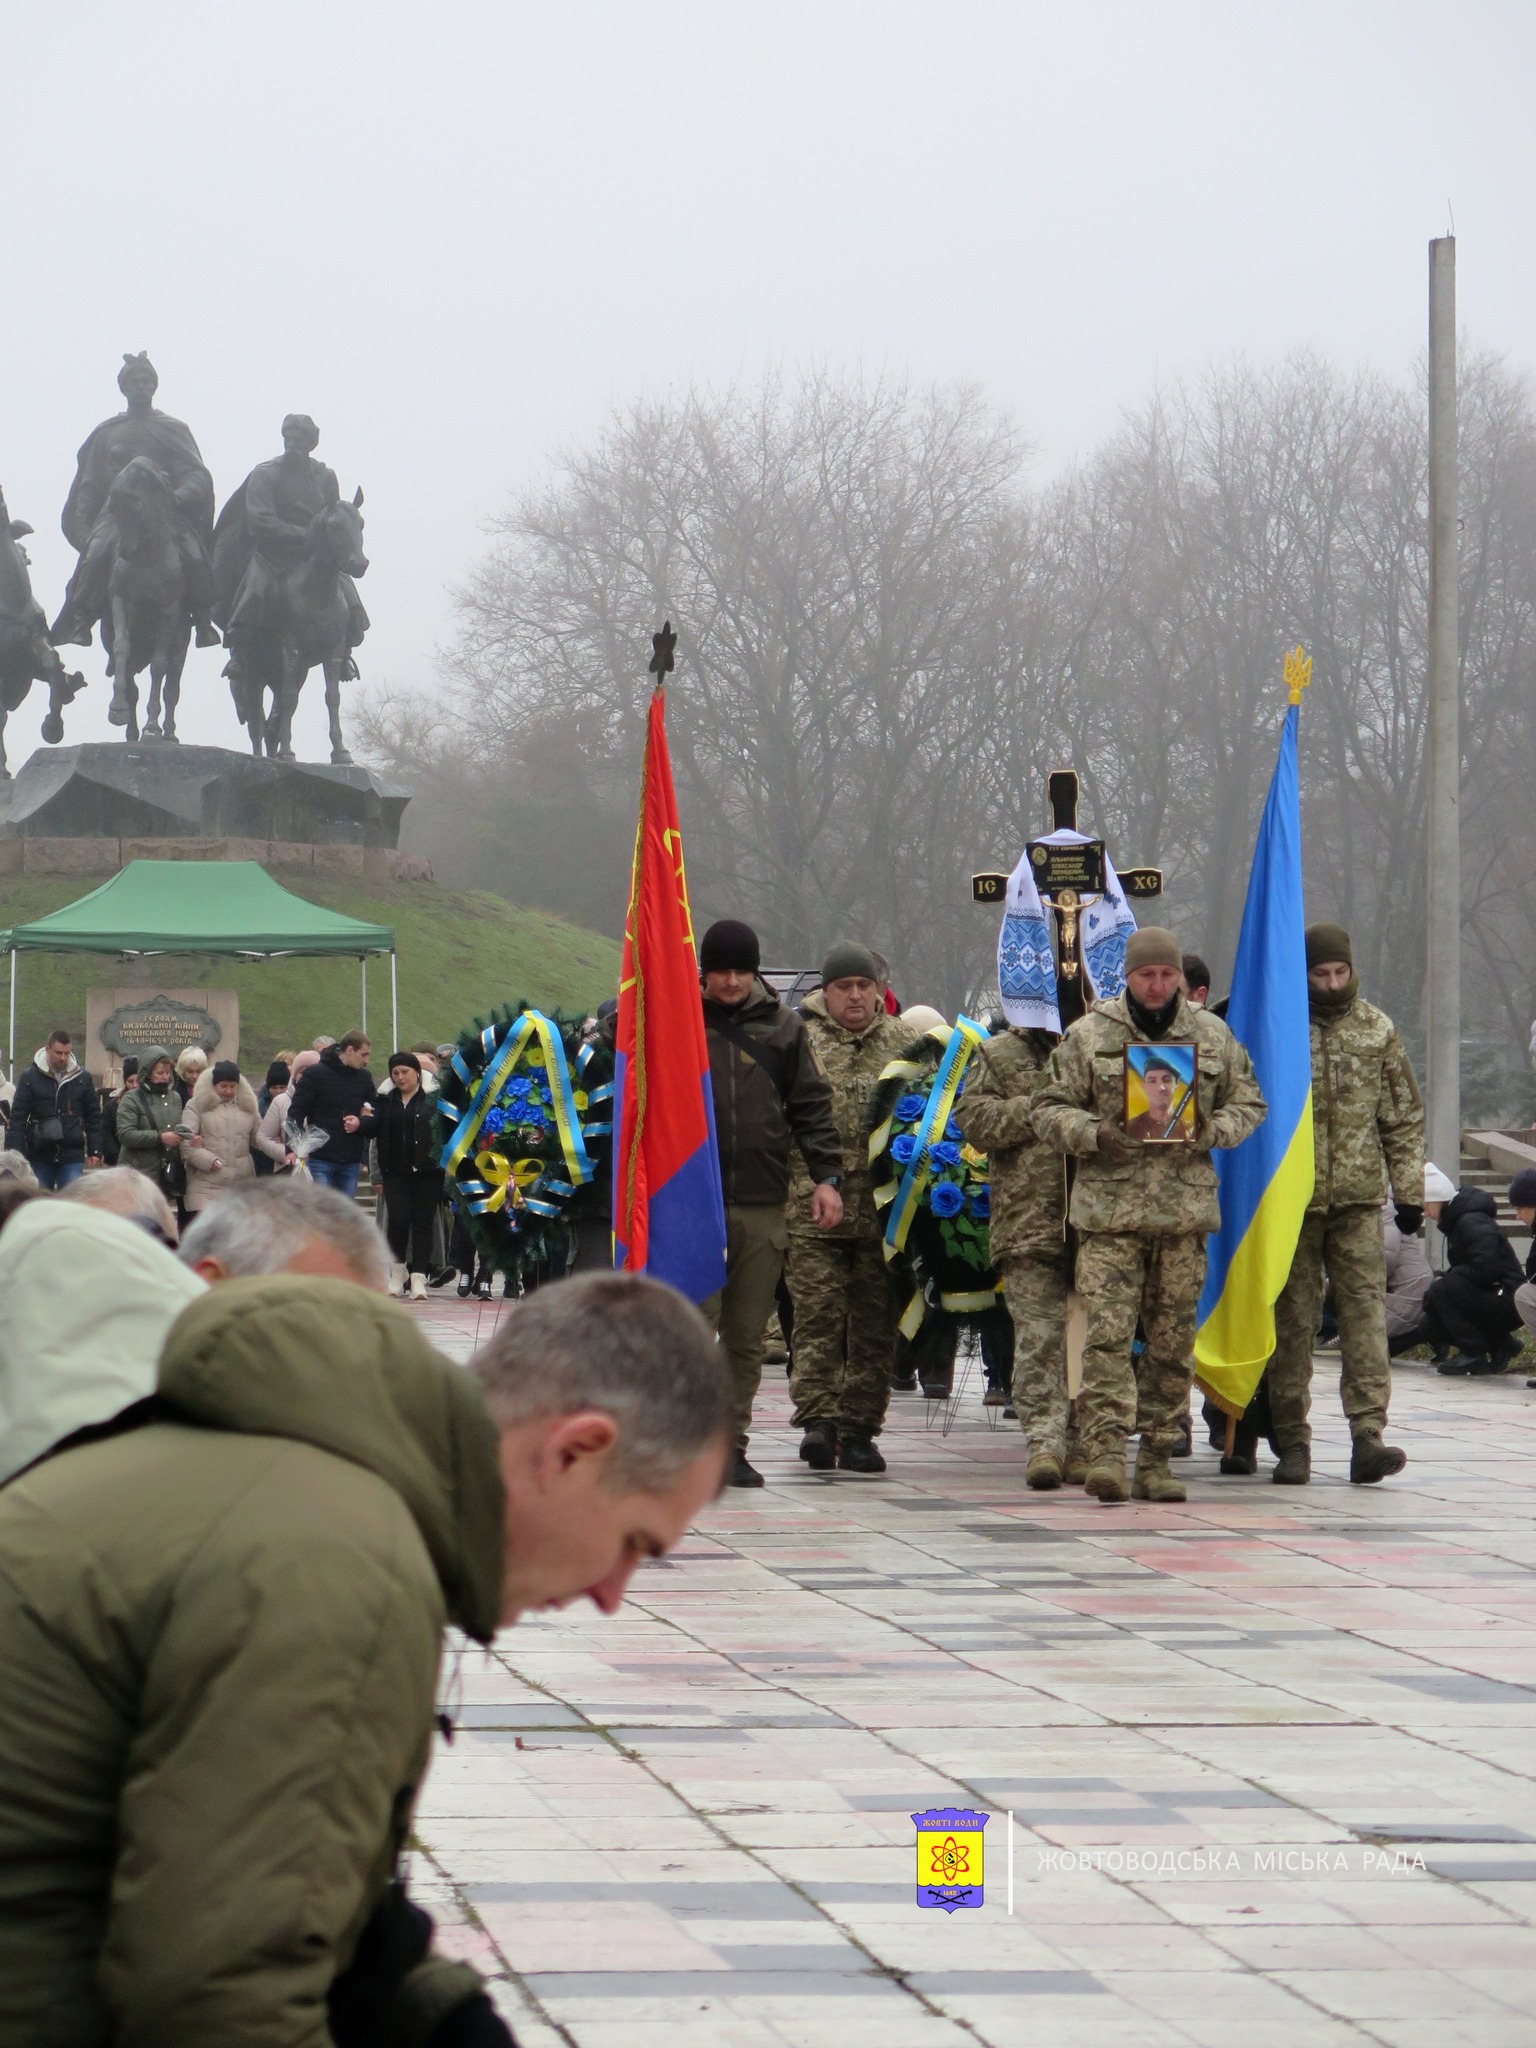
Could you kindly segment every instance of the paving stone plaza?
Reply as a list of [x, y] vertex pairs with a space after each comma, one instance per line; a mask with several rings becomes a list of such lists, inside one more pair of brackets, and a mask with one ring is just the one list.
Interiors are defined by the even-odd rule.
[[[1527, 2047], [1536, 2037], [1536, 1398], [1522, 1372], [1496, 1382], [1442, 1381], [1425, 1365], [1397, 1369], [1392, 1434], [1411, 1451], [1404, 1478], [1373, 1489], [1347, 1485], [1348, 1444], [1326, 1353], [1319, 1356], [1314, 1484], [1293, 1492], [1257, 1479], [1224, 1481], [1198, 1427], [1188, 1505], [1103, 1508], [1076, 1493], [1029, 1495], [1017, 1428], [985, 1419], [975, 1365], [950, 1414], [911, 1395], [893, 1400], [884, 1480], [811, 1474], [797, 1460], [781, 1369], [768, 1369], [753, 1451], [768, 1488], [725, 1495], [667, 1563], [643, 1568], [620, 1617], [582, 1608], [526, 1621], [448, 1676], [458, 1732], [438, 1753], [420, 1806], [412, 1881], [455, 1947], [487, 1971], [524, 2048], [662, 2048], [663, 2043], [961, 2048], [963, 2042], [1222, 2048]], [[986, 1811], [984, 1906], [950, 1913], [916, 1906], [914, 1814], [935, 1806]], [[464, 1358], [499, 1306], [447, 1302], [423, 1311], [436, 1342]]]

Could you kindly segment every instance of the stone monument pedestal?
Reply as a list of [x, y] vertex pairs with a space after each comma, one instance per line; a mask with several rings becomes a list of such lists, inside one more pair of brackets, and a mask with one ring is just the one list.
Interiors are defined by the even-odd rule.
[[272, 866], [317, 868], [380, 880], [431, 879], [429, 862], [397, 851], [401, 819], [412, 792], [364, 767], [273, 761], [228, 749], [162, 742], [98, 743], [38, 750], [0, 792], [0, 873], [110, 873], [134, 858], [253, 859]]

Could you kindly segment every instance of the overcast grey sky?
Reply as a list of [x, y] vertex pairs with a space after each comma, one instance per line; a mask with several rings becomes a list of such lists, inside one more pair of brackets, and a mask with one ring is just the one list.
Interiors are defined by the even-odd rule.
[[[311, 411], [345, 490], [365, 486], [372, 632], [360, 653], [366, 680], [422, 684], [452, 623], [448, 592], [481, 546], [481, 523], [558, 451], [635, 393], [812, 362], [978, 381], [1025, 425], [1048, 468], [1087, 448], [1154, 384], [1240, 351], [1259, 361], [1306, 342], [1339, 360], [1404, 371], [1424, 345], [1427, 241], [1456, 213], [1462, 330], [1525, 367], [1533, 361], [1536, 5], [1415, 0], [966, 5], [854, 0], [642, 0], [606, 6], [261, 0], [252, 5], [85, 2], [6, 7], [0, 33], [0, 126], [7, 165], [0, 475], [14, 515], [34, 524], [34, 587], [52, 616], [73, 558], [57, 528], [79, 441], [120, 404], [114, 381], [123, 350], [147, 348], [161, 373], [160, 405], [193, 427], [222, 501], [255, 462], [277, 452], [283, 412]], [[238, 744], [218, 652], [188, 661], [182, 736]], [[101, 653], [93, 648], [67, 737], [109, 738]], [[318, 681], [296, 731], [302, 754], [325, 758]], [[12, 722], [13, 765], [37, 743], [37, 697]]]

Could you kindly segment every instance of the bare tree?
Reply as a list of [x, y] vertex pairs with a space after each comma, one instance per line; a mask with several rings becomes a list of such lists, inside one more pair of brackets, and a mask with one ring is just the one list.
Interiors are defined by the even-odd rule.
[[[1080, 771], [1085, 822], [1106, 835], [1117, 858], [1163, 865], [1169, 916], [1225, 978], [1235, 947], [1251, 848], [1283, 711], [1280, 658], [1298, 640], [1314, 653], [1314, 684], [1303, 711], [1303, 812], [1309, 913], [1349, 923], [1364, 984], [1414, 1033], [1422, 999], [1427, 545], [1424, 392], [1300, 355], [1265, 370], [1237, 364], [1157, 394], [1072, 473], [1027, 494], [1020, 434], [973, 391], [810, 379], [632, 406], [495, 524], [492, 547], [463, 590], [444, 679], [458, 717], [434, 725], [408, 700], [373, 705], [373, 750], [425, 787], [427, 824], [462, 863], [501, 856], [500, 886], [614, 927], [620, 912], [646, 698], [645, 635], [667, 614], [682, 635], [668, 718], [697, 915], [747, 915], [775, 953], [802, 964], [834, 936], [860, 935], [888, 954], [903, 990], [954, 1007], [981, 999], [990, 981], [996, 921], [968, 908], [967, 873], [1013, 859], [1043, 822], [1044, 773], [1065, 762]], [[1526, 791], [1535, 727], [1536, 417], [1528, 390], [1494, 358], [1468, 359], [1462, 403], [1464, 818], [1468, 968], [1487, 1000], [1471, 1002], [1507, 1091], [1536, 999], [1536, 835]]]

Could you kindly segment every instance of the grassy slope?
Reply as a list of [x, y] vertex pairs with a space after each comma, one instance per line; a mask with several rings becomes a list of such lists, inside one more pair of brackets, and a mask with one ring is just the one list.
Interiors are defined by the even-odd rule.
[[[522, 908], [488, 891], [450, 892], [429, 883], [375, 884], [278, 872], [277, 879], [297, 896], [395, 929], [397, 939], [400, 1041], [448, 1038], [492, 1006], [520, 995], [545, 1008], [589, 1009], [617, 988], [619, 944], [547, 913]], [[157, 986], [233, 987], [240, 997], [242, 1062], [249, 1068], [263, 1066], [280, 1046], [301, 1047], [323, 1031], [336, 1036], [359, 1021], [362, 974], [357, 960], [292, 959], [249, 964], [204, 956], [160, 959], [149, 967]], [[83, 1032], [87, 986], [123, 986], [140, 978], [134, 967], [109, 955], [21, 954], [18, 958], [17, 1041], [26, 1058], [56, 1021]], [[100, 884], [97, 877], [22, 877], [0, 880], [0, 926], [23, 923], [78, 899]], [[390, 1018], [388, 959], [370, 960], [368, 972], [369, 1024], [376, 1048], [386, 1052]]]

